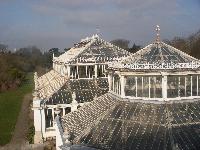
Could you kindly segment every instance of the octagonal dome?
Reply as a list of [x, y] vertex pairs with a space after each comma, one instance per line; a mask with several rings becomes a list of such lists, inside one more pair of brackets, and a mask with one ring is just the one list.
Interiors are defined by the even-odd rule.
[[127, 57], [121, 61], [110, 64], [109, 67], [115, 69], [123, 69], [142, 70], [169, 70], [184, 69], [195, 70], [199, 70], [200, 62], [199, 60], [175, 48], [165, 43], [160, 41], [157, 41], [151, 44], [150, 44], [132, 55]]

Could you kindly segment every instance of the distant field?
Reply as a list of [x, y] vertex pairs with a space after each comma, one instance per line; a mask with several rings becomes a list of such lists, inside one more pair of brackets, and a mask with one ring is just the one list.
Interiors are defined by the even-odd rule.
[[21, 106], [24, 95], [25, 95], [28, 93], [32, 92], [33, 88], [33, 74], [28, 74], [26, 78], [26, 82], [23, 83], [22, 86], [17, 89], [16, 90], [2, 93], [0, 93], [0, 145], [4, 145], [8, 143], [9, 143], [10, 140], [14, 131], [15, 126], [17, 119]]

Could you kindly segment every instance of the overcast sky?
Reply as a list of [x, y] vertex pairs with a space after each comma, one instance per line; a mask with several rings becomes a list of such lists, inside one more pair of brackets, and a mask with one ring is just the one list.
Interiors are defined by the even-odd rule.
[[45, 50], [53, 47], [57, 47], [61, 49], [65, 47], [70, 47], [81, 39], [96, 33], [96, 27], [100, 27], [100, 34], [102, 38], [108, 41], [118, 38], [122, 38], [127, 39], [138, 44], [146, 45], [153, 41], [155, 37], [155, 26], [159, 23], [161, 30], [161, 39], [171, 39], [175, 36], [186, 36], [199, 30], [200, 28], [200, 0], [0, 0], [0, 42], [9, 45], [10, 48], [16, 48], [34, 45]]

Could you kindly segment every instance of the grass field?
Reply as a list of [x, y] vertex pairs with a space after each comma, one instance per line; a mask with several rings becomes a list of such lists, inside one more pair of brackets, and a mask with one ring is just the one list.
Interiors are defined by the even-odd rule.
[[14, 131], [15, 126], [17, 119], [21, 106], [24, 95], [25, 95], [28, 93], [32, 92], [33, 88], [33, 73], [32, 75], [31, 73], [27, 75], [26, 80], [19, 88], [13, 91], [5, 92], [4, 93], [0, 93], [0, 145], [4, 145], [8, 143], [9, 143], [10, 140]]

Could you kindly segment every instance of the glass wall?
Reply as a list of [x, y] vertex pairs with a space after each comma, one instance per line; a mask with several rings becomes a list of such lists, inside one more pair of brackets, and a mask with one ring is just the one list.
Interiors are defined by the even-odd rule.
[[168, 98], [184, 97], [197, 96], [199, 95], [200, 97], [199, 88], [200, 84], [199, 83], [199, 76], [195, 75], [189, 75], [179, 76], [175, 75], [177, 76], [168, 76], [167, 79], [167, 92]]
[[149, 98], [161, 98], [162, 96], [162, 77], [160, 76], [127, 76], [126, 80], [125, 91], [125, 96], [142, 97]]
[[186, 89], [185, 87], [186, 93], [185, 97], [186, 96], [187, 97], [191, 96], [191, 76], [185, 76], [185, 83]]
[[136, 77], [134, 76], [127, 76], [126, 80], [125, 91], [125, 96], [131, 96], [136, 97]]
[[167, 79], [167, 94], [168, 98], [173, 98], [178, 97], [179, 93], [178, 95], [179, 91], [179, 76], [168, 76]]
[[161, 98], [162, 96], [162, 77], [160, 76], [153, 76], [155, 77], [150, 77], [150, 93], [149, 93], [151, 98]]
[[115, 93], [120, 95], [121, 93], [121, 86], [120, 77], [118, 75], [114, 75], [113, 78], [113, 90]]
[[197, 88], [198, 90], [197, 83], [197, 75], [193, 75], [192, 78], [192, 96], [197, 96]]
[[[125, 91], [125, 96], [139, 97], [148, 98], [162, 98], [162, 76], [126, 76]], [[167, 98], [190, 97], [191, 96], [200, 96], [200, 76], [196, 75], [185, 75], [181, 76], [175, 75], [170, 75], [168, 76], [167, 77], [167, 87], [165, 88], [167, 91]]]
[[185, 83], [185, 76], [180, 76], [179, 79], [180, 80], [179, 91], [180, 97], [185, 97], [186, 96]]
[[106, 77], [105, 70], [107, 69], [108, 65], [97, 65], [97, 77]]
[[80, 78], [87, 78], [87, 71], [86, 73], [87, 69], [86, 71], [86, 66], [78, 66], [79, 79]]
[[149, 97], [150, 93], [149, 92], [150, 87], [149, 84], [150, 86], [149, 81], [150, 81], [148, 76], [144, 76], [143, 79], [143, 93], [142, 97]]

